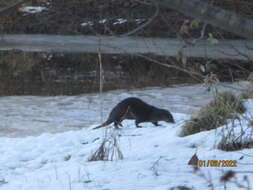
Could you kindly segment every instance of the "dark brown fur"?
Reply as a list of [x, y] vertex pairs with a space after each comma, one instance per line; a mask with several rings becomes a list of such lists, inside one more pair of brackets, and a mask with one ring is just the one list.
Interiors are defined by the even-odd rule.
[[135, 121], [136, 127], [142, 127], [138, 124], [144, 122], [152, 122], [155, 126], [159, 126], [158, 121], [164, 121], [172, 123], [175, 123], [174, 119], [172, 115], [169, 111], [155, 107], [146, 103], [140, 99], [138, 98], [131, 97], [125, 99], [116, 105], [112, 110], [106, 122], [92, 129], [97, 129], [108, 125], [112, 123], [114, 123], [115, 128], [118, 128], [118, 125], [122, 126], [121, 122], [125, 119], [134, 119]]

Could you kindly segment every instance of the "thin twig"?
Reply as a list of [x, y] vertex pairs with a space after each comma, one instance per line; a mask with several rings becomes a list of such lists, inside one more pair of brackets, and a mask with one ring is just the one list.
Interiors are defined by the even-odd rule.
[[[102, 96], [103, 88], [103, 71], [102, 62], [101, 51], [100, 47], [101, 49], [101, 39], [99, 39], [99, 44], [98, 53], [99, 69], [99, 91], [100, 97]], [[101, 115], [101, 121], [103, 117], [103, 99], [101, 98], [100, 108], [101, 112], [100, 111]]]
[[[159, 61], [144, 55], [140, 54], [135, 54], [136, 56], [141, 57], [152, 62], [165, 67], [169, 68], [173, 68], [177, 70], [181, 71], [188, 74], [193, 78], [199, 81], [203, 81], [203, 80], [205, 77], [199, 73], [192, 71], [190, 71], [186, 69], [179, 67], [175, 65], [171, 65], [163, 63]], [[170, 58], [170, 62], [171, 61], [175, 63], [175, 61]]]

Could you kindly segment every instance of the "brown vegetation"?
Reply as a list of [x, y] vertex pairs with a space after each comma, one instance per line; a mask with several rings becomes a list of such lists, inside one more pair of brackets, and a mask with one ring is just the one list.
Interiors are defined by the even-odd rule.
[[227, 119], [234, 118], [236, 117], [237, 113], [241, 113], [245, 112], [245, 108], [240, 98], [238, 98], [232, 94], [227, 92], [223, 93], [221, 93], [216, 95], [213, 101], [212, 101], [206, 106], [201, 109], [198, 113], [197, 117], [187, 121], [183, 128], [181, 132], [181, 136], [185, 136], [197, 133], [202, 131], [214, 129], [222, 125], [226, 124]]
[[105, 137], [102, 142], [98, 149], [92, 154], [88, 160], [89, 161], [105, 161], [122, 160], [123, 158], [123, 154], [120, 149], [119, 146], [118, 141], [120, 140], [115, 136], [111, 136], [109, 137]]

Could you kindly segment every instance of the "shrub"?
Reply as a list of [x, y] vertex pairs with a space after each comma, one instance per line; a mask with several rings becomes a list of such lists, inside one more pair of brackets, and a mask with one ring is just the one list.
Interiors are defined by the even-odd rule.
[[252, 120], [252, 116], [245, 115], [243, 119], [247, 122], [246, 126], [244, 121], [242, 123], [241, 118], [233, 119], [229, 125], [222, 128], [221, 135], [221, 139], [218, 144], [218, 149], [220, 149], [224, 151], [233, 151], [240, 150], [246, 148], [253, 148], [253, 136], [252, 138], [253, 133]]
[[234, 151], [241, 150], [245, 148], [253, 148], [253, 140], [249, 141], [240, 142], [234, 141], [236, 139], [230, 139], [225, 136], [224, 136], [218, 144], [218, 149], [220, 149], [224, 151]]
[[122, 160], [123, 158], [123, 154], [120, 149], [119, 147], [118, 140], [116, 136], [111, 136], [109, 137], [105, 137], [102, 142], [98, 149], [94, 152], [88, 160], [89, 161], [105, 161]]
[[199, 112], [196, 118], [191, 119], [184, 125], [182, 130], [180, 136], [185, 136], [197, 133], [203, 131], [214, 129], [222, 125], [226, 124], [227, 119], [236, 118], [239, 112], [240, 113], [244, 113], [246, 109], [245, 108], [243, 104], [242, 99], [238, 98], [231, 93], [227, 92], [223, 92], [225, 93], [219, 93], [215, 96], [214, 100], [210, 102], [207, 106], [203, 107]]

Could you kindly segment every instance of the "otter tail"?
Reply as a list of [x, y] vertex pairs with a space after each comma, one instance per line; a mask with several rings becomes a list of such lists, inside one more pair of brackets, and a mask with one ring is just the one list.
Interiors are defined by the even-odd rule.
[[98, 129], [106, 126], [112, 123], [114, 121], [112, 121], [108, 119], [107, 121], [102, 124], [98, 126], [93, 128], [93, 130], [96, 129]]

